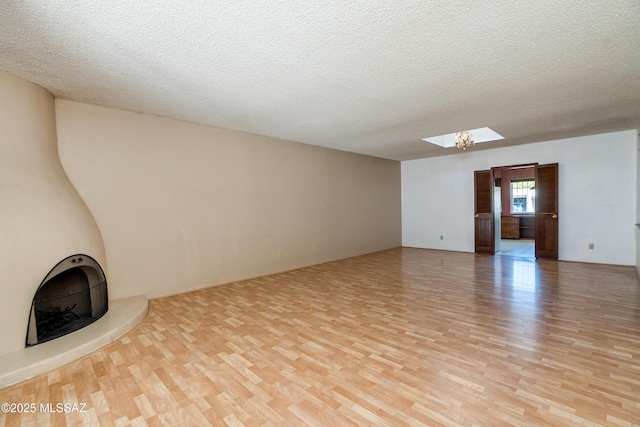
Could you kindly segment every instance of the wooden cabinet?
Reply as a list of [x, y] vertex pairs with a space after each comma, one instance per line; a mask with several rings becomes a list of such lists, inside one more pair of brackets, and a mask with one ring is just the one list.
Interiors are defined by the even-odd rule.
[[535, 239], [535, 216], [531, 215], [527, 216], [520, 216], [520, 237], [528, 239]]
[[520, 218], [518, 217], [503, 216], [501, 219], [501, 238], [506, 239], [520, 239]]
[[529, 239], [535, 239], [535, 216], [531, 215], [521, 216], [501, 216], [501, 239], [518, 239], [522, 238]]

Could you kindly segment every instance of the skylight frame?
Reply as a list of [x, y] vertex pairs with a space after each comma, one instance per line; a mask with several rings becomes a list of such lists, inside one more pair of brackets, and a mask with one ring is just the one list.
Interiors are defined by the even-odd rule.
[[[483, 127], [481, 128], [468, 130], [472, 137], [475, 144], [505, 139], [504, 137], [488, 127]], [[430, 137], [422, 138], [423, 141], [440, 146], [440, 147], [447, 148], [455, 147], [456, 136], [458, 132], [448, 134]]]

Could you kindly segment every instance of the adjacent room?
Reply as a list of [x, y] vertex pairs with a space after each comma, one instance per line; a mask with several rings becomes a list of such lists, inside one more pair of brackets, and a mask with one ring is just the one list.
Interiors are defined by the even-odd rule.
[[497, 245], [494, 249], [496, 254], [526, 258], [535, 258], [535, 235], [536, 192], [535, 165], [524, 165], [516, 167], [499, 168], [494, 171], [494, 198], [496, 222], [495, 238]]
[[69, 2], [8, 2], [2, 6], [0, 25], [0, 425], [202, 426], [207, 425], [634, 426], [640, 419], [640, 6], [631, 0], [585, 5], [573, 0], [517, 5], [464, 2], [190, 2]]

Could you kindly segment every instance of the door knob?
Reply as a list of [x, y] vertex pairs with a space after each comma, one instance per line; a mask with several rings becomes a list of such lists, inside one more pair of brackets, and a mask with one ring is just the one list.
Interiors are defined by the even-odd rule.
[[479, 214], [475, 214], [474, 217], [477, 218], [479, 217]]
[[556, 219], [558, 217], [557, 214], [553, 214], [552, 217], [554, 219]]

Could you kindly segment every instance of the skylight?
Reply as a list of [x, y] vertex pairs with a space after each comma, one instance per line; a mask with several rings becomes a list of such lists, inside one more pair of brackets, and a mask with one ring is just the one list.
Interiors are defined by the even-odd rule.
[[[491, 129], [487, 127], [482, 127], [484, 128], [472, 129], [468, 131], [472, 136], [474, 143], [476, 144], [484, 142], [499, 140], [504, 139], [504, 137]], [[448, 134], [424, 138], [421, 140], [446, 148], [454, 147], [456, 139], [457, 132]]]

